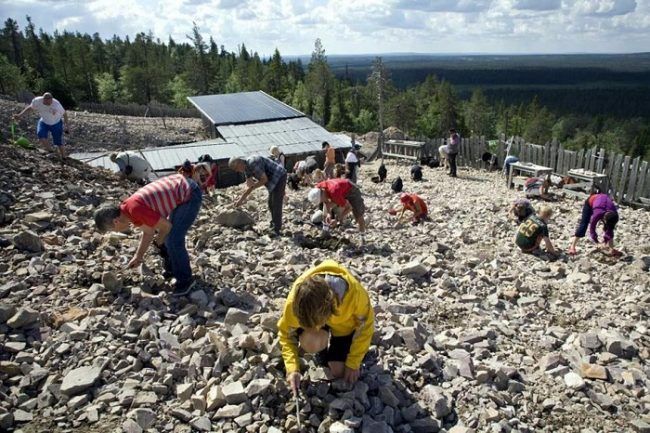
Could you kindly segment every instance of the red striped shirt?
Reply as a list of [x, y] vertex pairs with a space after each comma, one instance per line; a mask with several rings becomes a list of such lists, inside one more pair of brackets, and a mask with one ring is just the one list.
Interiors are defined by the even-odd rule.
[[141, 188], [121, 204], [120, 209], [129, 216], [134, 225], [140, 225], [155, 226], [160, 218], [167, 218], [177, 206], [189, 201], [191, 195], [191, 191], [188, 183], [185, 177], [180, 174], [174, 174], [157, 180]]

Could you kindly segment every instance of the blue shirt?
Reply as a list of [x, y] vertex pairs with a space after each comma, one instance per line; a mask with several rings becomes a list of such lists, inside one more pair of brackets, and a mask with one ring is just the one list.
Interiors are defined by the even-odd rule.
[[260, 156], [253, 156], [246, 159], [246, 163], [245, 174], [247, 178], [252, 177], [258, 180], [260, 180], [264, 174], [267, 178], [267, 182], [265, 185], [268, 191], [272, 191], [278, 184], [281, 179], [286, 176], [287, 173], [285, 168], [268, 158]]

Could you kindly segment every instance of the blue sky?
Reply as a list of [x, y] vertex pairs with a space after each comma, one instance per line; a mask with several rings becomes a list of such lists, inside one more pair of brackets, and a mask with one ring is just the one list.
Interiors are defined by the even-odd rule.
[[56, 29], [93, 33], [98, 31], [104, 39], [116, 34], [122, 36], [151, 30], [156, 37], [166, 40], [170, 35], [178, 41], [185, 41], [195, 21], [205, 36], [213, 36], [217, 43], [233, 51], [242, 43], [263, 55], [268, 55], [277, 47], [283, 55], [309, 54], [317, 37], [321, 39], [328, 54], [349, 54], [399, 52], [443, 53], [544, 53], [605, 52], [609, 53], [650, 51], [650, 0], [162, 0], [0, 0], [0, 17], [17, 19], [22, 28], [26, 24], [25, 16], [30, 15], [37, 26], [49, 32]]

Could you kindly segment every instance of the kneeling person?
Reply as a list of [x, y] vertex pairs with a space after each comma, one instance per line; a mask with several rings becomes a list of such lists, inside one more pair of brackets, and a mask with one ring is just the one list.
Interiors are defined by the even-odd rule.
[[516, 238], [516, 244], [523, 252], [530, 253], [535, 252], [539, 247], [543, 239], [545, 244], [546, 252], [555, 256], [556, 252], [549, 238], [549, 233], [547, 224], [552, 215], [552, 211], [550, 207], [544, 205], [540, 208], [539, 215], [534, 214], [530, 216], [519, 226]]
[[355, 277], [345, 268], [332, 260], [325, 260], [323, 263], [305, 272], [295, 281], [285, 303], [283, 314], [278, 323], [279, 335], [289, 386], [296, 394], [299, 388], [301, 377], [300, 370], [299, 347], [308, 353], [320, 353], [328, 365], [334, 378], [342, 378], [350, 383], [356, 382], [360, 374], [360, 366], [365, 355], [369, 348], [374, 331], [374, 313], [367, 291]]
[[141, 188], [118, 206], [108, 205], [97, 210], [94, 217], [97, 228], [102, 232], [111, 231], [125, 231], [132, 225], [141, 228], [142, 234], [139, 245], [134, 256], [128, 264], [129, 267], [135, 267], [142, 263], [145, 254], [152, 242], [161, 249], [165, 270], [176, 279], [175, 288], [175, 295], [185, 295], [192, 287], [192, 273], [185, 241], [186, 234], [196, 219], [202, 203], [202, 191], [195, 181], [180, 174], [176, 174], [164, 177]]

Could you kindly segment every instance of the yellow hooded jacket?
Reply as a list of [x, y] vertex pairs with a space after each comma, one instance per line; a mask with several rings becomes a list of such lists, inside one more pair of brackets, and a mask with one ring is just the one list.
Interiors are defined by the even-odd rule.
[[332, 260], [326, 260], [319, 265], [304, 272], [294, 283], [286, 301], [283, 314], [278, 323], [279, 334], [283, 357], [287, 373], [300, 372], [297, 340], [294, 332], [301, 326], [293, 311], [293, 304], [296, 288], [307, 278], [317, 274], [325, 274], [334, 275], [342, 278], [347, 282], [348, 288], [336, 312], [326, 323], [329, 327], [332, 336], [347, 336], [356, 331], [345, 365], [351, 369], [358, 369], [365, 355], [369, 348], [374, 331], [374, 311], [370, 302], [368, 293], [358, 280], [344, 267]]

